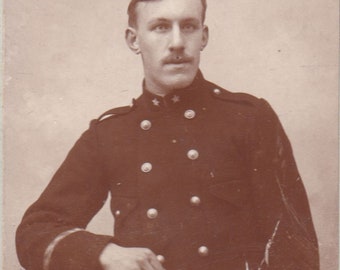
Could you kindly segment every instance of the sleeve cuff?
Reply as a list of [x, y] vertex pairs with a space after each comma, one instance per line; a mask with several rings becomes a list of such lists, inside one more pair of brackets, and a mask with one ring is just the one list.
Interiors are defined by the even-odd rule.
[[59, 269], [68, 270], [101, 270], [102, 268], [99, 262], [99, 258], [100, 254], [105, 247], [109, 243], [114, 241], [112, 236], [94, 234], [86, 231], [78, 231], [70, 234], [65, 237], [58, 242], [55, 246], [51, 254], [50, 261], [48, 266], [48, 270], [61, 270]]

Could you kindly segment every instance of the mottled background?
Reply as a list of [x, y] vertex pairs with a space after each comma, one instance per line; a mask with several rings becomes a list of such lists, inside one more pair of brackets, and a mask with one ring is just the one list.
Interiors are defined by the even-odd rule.
[[[4, 149], [5, 153], [4, 182], [4, 248], [5, 254], [4, 269], [19, 269], [14, 243], [14, 232], [25, 210], [41, 193], [75, 141], [87, 127], [89, 120], [96, 117], [109, 108], [130, 103], [131, 98], [139, 95], [142, 77], [141, 60], [127, 49], [124, 39], [127, 1], [94, 0], [6, 0], [5, 4], [5, 38]], [[202, 69], [205, 77], [233, 91], [244, 91], [267, 99], [277, 112], [291, 140], [298, 165], [308, 193], [320, 244], [323, 270], [337, 270], [338, 238], [338, 144], [337, 91], [338, 67], [338, 0], [231, 0], [225, 1], [209, 0], [208, 23], [210, 27], [210, 42], [202, 57]], [[92, 222], [89, 228], [95, 232], [112, 233], [112, 219], [106, 206]]]

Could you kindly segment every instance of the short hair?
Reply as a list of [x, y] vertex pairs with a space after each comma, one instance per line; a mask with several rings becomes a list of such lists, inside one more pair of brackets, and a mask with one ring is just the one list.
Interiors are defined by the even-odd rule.
[[[128, 25], [130, 26], [134, 26], [136, 25], [137, 17], [136, 7], [139, 2], [146, 2], [157, 1], [155, 0], [131, 0], [127, 10], [128, 18]], [[202, 14], [202, 22], [206, 21], [205, 20], [207, 7], [207, 1], [205, 0], [201, 0], [202, 5], [203, 9]]]

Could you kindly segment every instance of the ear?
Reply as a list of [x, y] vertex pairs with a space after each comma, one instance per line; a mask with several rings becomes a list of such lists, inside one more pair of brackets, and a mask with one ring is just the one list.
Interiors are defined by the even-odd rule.
[[128, 46], [135, 54], [140, 54], [140, 50], [138, 42], [137, 34], [137, 30], [135, 28], [129, 27], [128, 27], [125, 32], [125, 39]]
[[209, 31], [208, 26], [204, 25], [203, 27], [202, 40], [201, 51], [203, 51], [206, 46], [207, 46], [209, 38]]

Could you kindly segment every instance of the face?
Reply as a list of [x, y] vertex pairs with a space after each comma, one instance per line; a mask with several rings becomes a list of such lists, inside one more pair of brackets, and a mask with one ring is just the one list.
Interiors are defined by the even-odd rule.
[[200, 58], [200, 53], [206, 45], [208, 40], [208, 28], [202, 24], [202, 12], [203, 8], [200, 0], [157, 0], [159, 1], [139, 2], [136, 8], [137, 14], [137, 25], [133, 28], [128, 28], [126, 34], [127, 42], [131, 49], [136, 53], [140, 53], [142, 57], [146, 85], [149, 90], [158, 94], [165, 94], [174, 89], [183, 88], [191, 84], [198, 70]]

